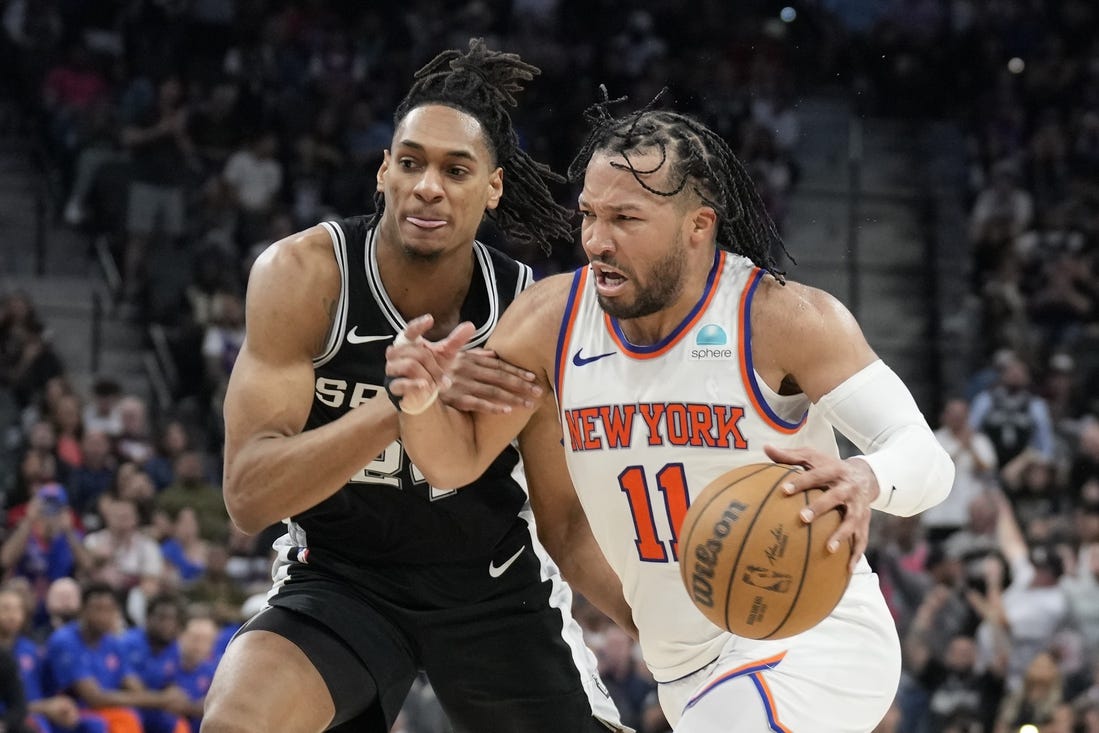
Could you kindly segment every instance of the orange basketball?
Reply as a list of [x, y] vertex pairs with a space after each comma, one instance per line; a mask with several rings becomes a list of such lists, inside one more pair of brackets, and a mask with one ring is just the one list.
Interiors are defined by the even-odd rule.
[[840, 511], [831, 511], [806, 525], [797, 514], [821, 492], [818, 488], [788, 496], [778, 487], [799, 468], [768, 462], [743, 466], [727, 472], [706, 486], [690, 507], [681, 526], [679, 546], [681, 577], [695, 605], [714, 623], [738, 635], [754, 639], [779, 639], [805, 631], [824, 619], [837, 605], [848, 584], [852, 546], [830, 554], [825, 543], [841, 522]]

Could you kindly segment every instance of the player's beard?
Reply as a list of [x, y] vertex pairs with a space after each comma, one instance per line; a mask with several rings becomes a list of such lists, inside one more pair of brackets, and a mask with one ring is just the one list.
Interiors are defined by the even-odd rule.
[[597, 296], [601, 308], [612, 317], [619, 319], [631, 319], [644, 317], [656, 313], [670, 305], [678, 297], [682, 290], [685, 265], [681, 244], [681, 238], [677, 235], [675, 245], [670, 248], [667, 255], [646, 271], [644, 287], [636, 277], [631, 279], [636, 293], [631, 302], [620, 298], [606, 298], [601, 295]]

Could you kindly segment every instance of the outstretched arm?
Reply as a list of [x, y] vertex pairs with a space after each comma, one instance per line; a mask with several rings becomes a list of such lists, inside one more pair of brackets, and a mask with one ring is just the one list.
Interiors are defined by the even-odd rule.
[[410, 457], [432, 485], [441, 489], [461, 488], [479, 477], [506, 446], [517, 437], [543, 401], [552, 400], [548, 374], [552, 372], [555, 333], [563, 310], [566, 278], [550, 278], [536, 284], [520, 295], [504, 313], [489, 342], [489, 347], [504, 360], [533, 375], [541, 393], [524, 404], [503, 406], [501, 411], [472, 413], [462, 412], [437, 399], [439, 392], [447, 388], [457, 351], [469, 336], [470, 324], [463, 324], [441, 341], [431, 342], [422, 337], [432, 325], [428, 316], [415, 319], [388, 350], [386, 371], [393, 399], [400, 401], [400, 428], [403, 444]]

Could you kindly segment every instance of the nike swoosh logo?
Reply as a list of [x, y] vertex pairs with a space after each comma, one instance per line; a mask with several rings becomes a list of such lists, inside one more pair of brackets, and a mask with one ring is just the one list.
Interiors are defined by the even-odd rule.
[[347, 333], [346, 339], [349, 344], [359, 344], [392, 339], [394, 335], [383, 335], [363, 336], [357, 335], [357, 326]]
[[525, 549], [525, 545], [503, 563], [499, 566], [495, 565], [494, 561], [490, 561], [489, 568], [489, 575], [494, 578], [497, 578], [504, 574], [519, 557]]
[[579, 367], [613, 355], [617, 352], [610, 352], [586, 358], [581, 355], [582, 348], [577, 350], [572, 359], [573, 364]]

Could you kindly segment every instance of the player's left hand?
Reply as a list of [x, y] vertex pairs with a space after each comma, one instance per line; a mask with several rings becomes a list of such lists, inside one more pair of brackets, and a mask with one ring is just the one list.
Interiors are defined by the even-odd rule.
[[515, 366], [502, 359], [492, 350], [481, 348], [460, 351], [449, 372], [452, 381], [451, 386], [441, 392], [440, 399], [446, 404], [456, 409], [470, 412], [505, 413], [517, 406], [533, 408], [543, 389], [536, 383], [536, 374]]
[[810, 448], [782, 449], [765, 445], [765, 453], [775, 462], [800, 466], [806, 470], [792, 476], [781, 488], [788, 495], [814, 488], [825, 489], [801, 513], [801, 519], [807, 523], [833, 509], [841, 507], [844, 517], [839, 527], [828, 540], [827, 547], [830, 552], [835, 552], [847, 542], [851, 543], [853, 551], [850, 567], [853, 571], [868, 544], [871, 513], [870, 505], [880, 491], [876, 478], [868, 463], [858, 459], [843, 460]]

